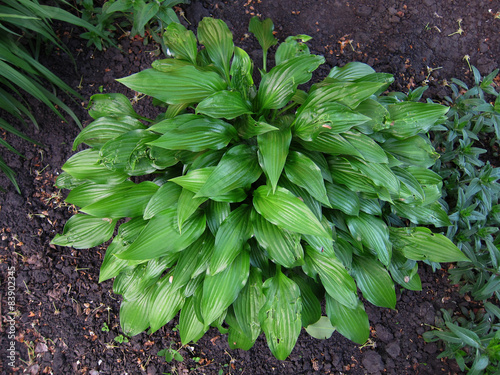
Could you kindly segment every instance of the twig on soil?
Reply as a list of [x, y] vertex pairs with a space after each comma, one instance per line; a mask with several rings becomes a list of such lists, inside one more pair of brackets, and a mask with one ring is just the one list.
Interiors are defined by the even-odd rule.
[[32, 294], [27, 285], [25, 280], [23, 280], [23, 282], [25, 286], [26, 290], [26, 294], [30, 295], [31, 294]]

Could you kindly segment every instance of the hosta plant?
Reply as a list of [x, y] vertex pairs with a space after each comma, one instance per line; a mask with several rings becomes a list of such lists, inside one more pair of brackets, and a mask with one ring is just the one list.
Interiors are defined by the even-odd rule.
[[[263, 330], [272, 353], [281, 360], [289, 356], [303, 326], [315, 335], [326, 337], [333, 328], [359, 344], [369, 338], [369, 320], [357, 292], [374, 305], [394, 309], [396, 298], [394, 282], [414, 291], [421, 288], [416, 261], [424, 259], [441, 263], [467, 259], [446, 237], [420, 225], [444, 226], [450, 223], [440, 203], [441, 178], [429, 169], [438, 156], [423, 133], [444, 117], [448, 109], [442, 105], [401, 101], [397, 95], [382, 95], [394, 78], [358, 62], [334, 68], [325, 79], [306, 90], [302, 89], [325, 58], [309, 53], [306, 36], [289, 37], [275, 49], [275, 66], [267, 71], [267, 50], [276, 44], [271, 20], [251, 19], [250, 28], [263, 48], [263, 66], [258, 83], [254, 82], [254, 66], [248, 54], [233, 44], [232, 35], [224, 22], [206, 17], [198, 27], [197, 35], [178, 24], [170, 24], [164, 35], [166, 45], [175, 57], [154, 62], [152, 68], [119, 80], [127, 87], [150, 96], [168, 109], [152, 121], [137, 114], [123, 94], [93, 95], [89, 113], [95, 120], [75, 139], [74, 148], [83, 143], [91, 147], [69, 158], [57, 183], [61, 187], [71, 189], [66, 201], [82, 208], [53, 240], [53, 244], [89, 249], [113, 238], [103, 261], [99, 280], [114, 278], [113, 290], [124, 297], [119, 312], [123, 332], [133, 336], [145, 330], [156, 331], [180, 313], [179, 330], [183, 344], [198, 340], [211, 325], [227, 331], [230, 348], [249, 349]], [[325, 300], [328, 319], [322, 316], [321, 301]]]

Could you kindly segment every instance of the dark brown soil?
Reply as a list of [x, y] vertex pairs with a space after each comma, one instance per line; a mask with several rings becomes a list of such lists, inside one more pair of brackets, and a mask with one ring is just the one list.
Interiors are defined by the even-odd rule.
[[[439, 345], [424, 342], [421, 335], [434, 324], [436, 312], [443, 308], [455, 309], [460, 304], [473, 308], [449, 284], [444, 270], [433, 273], [429, 267], [421, 265], [422, 292], [398, 291], [397, 311], [366, 305], [372, 328], [370, 344], [361, 348], [336, 333], [327, 341], [316, 340], [303, 333], [289, 359], [281, 362], [273, 358], [262, 335], [250, 351], [230, 351], [226, 336], [212, 329], [197, 343], [179, 350], [185, 361], [168, 363], [156, 356], [157, 351], [170, 345], [177, 350], [181, 344], [174, 322], [149, 337], [145, 332], [121, 344], [113, 341], [120, 333], [118, 313], [120, 298], [112, 293], [112, 281], [97, 284], [99, 268], [106, 248], [76, 250], [48, 245], [55, 234], [59, 233], [75, 208], [64, 203], [64, 194], [53, 186], [62, 165], [72, 153], [71, 144], [78, 131], [76, 124], [63, 122], [41, 105], [32, 102], [41, 130], [26, 128], [26, 133], [42, 142], [44, 147], [34, 146], [5, 133], [1, 135], [24, 154], [24, 160], [2, 150], [3, 156], [16, 172], [22, 195], [18, 195], [2, 175], [0, 182], [9, 191], [0, 194], [0, 316], [0, 374], [12, 373], [6, 354], [10, 344], [7, 299], [9, 268], [14, 270], [16, 286], [15, 344], [16, 356], [14, 373], [53, 374], [295, 374], [451, 374], [460, 373], [455, 361], [435, 359], [440, 351]], [[448, 93], [443, 81], [455, 77], [470, 83], [471, 75], [464, 55], [485, 74], [498, 67], [500, 52], [500, 19], [495, 19], [495, 13], [500, 11], [500, 5], [493, 0], [457, 1], [416, 0], [406, 3], [394, 0], [307, 0], [237, 0], [233, 1], [194, 1], [184, 8], [186, 18], [195, 26], [205, 15], [224, 19], [235, 34], [235, 43], [257, 59], [261, 56], [256, 40], [248, 36], [248, 22], [253, 14], [274, 20], [277, 38], [282, 41], [289, 35], [306, 34], [311, 35], [310, 50], [326, 57], [328, 63], [317, 72], [315, 79], [324, 78], [332, 66], [354, 61], [366, 62], [377, 70], [392, 73], [397, 80], [391, 89], [405, 91], [427, 83], [431, 88], [427, 95], [438, 98]], [[67, 56], [56, 53], [43, 59], [46, 65], [74, 87], [78, 87], [86, 103], [68, 102], [86, 125], [90, 120], [84, 108], [90, 95], [100, 92], [124, 92], [132, 98], [134, 93], [128, 92], [113, 80], [149, 67], [155, 56], [156, 47], [124, 38], [120, 39], [120, 48], [100, 52], [86, 47], [69, 28], [61, 27], [61, 36], [77, 59], [77, 72]], [[146, 116], [154, 110], [146, 98], [136, 104], [136, 110]], [[459, 29], [458, 18], [464, 33], [451, 35]]]

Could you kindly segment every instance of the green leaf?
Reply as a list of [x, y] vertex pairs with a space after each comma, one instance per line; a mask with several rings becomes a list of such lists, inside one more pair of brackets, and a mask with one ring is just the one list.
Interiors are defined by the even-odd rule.
[[324, 154], [320, 152], [310, 151], [302, 147], [299, 151], [313, 161], [320, 169], [324, 180], [329, 182], [333, 182], [329, 168], [328, 163]]
[[158, 13], [159, 9], [159, 3], [142, 3], [144, 4], [134, 6], [132, 31], [130, 31], [131, 35], [137, 35], [144, 36], [145, 31], [144, 28], [147, 23]]
[[115, 193], [122, 193], [135, 185], [132, 181], [127, 180], [122, 183], [115, 185], [97, 184], [90, 181], [85, 182], [72, 189], [65, 201], [66, 202], [81, 207], [83, 207], [94, 203]]
[[311, 106], [314, 107], [326, 102], [337, 101], [353, 109], [354, 109], [362, 102], [377, 92], [386, 85], [385, 83], [375, 82], [335, 82], [317, 88], [310, 93], [306, 101], [299, 110], [299, 113], [307, 108]]
[[267, 52], [269, 48], [278, 43], [278, 40], [273, 36], [274, 25], [271, 19], [265, 19], [264, 21], [260, 21], [258, 17], [252, 17], [249, 24], [249, 31], [254, 34], [263, 50], [263, 67], [265, 72], [267, 69], [266, 65], [267, 57]]
[[230, 204], [226, 202], [218, 202], [210, 200], [205, 210], [206, 215], [207, 219], [207, 225], [213, 235], [216, 235], [220, 226], [230, 213], [231, 211]]
[[243, 115], [252, 113], [249, 103], [244, 100], [239, 92], [223, 90], [215, 93], [200, 102], [196, 108], [196, 114], [200, 113], [215, 118], [233, 119]]
[[266, 280], [263, 287], [266, 298], [266, 302], [259, 312], [259, 318], [262, 329], [265, 333], [268, 345], [271, 351], [276, 358], [280, 360], [285, 360], [291, 352], [294, 347], [300, 333], [301, 327], [301, 317], [302, 303], [300, 297], [300, 289], [293, 281], [288, 278], [278, 269], [275, 276]]
[[165, 44], [177, 59], [185, 60], [195, 65], [197, 60], [197, 45], [196, 38], [193, 32], [188, 30], [182, 25], [172, 21], [165, 30], [163, 37]]
[[292, 58], [280, 65], [276, 66], [270, 70], [270, 72], [264, 75], [260, 84], [257, 96], [257, 101], [259, 110], [268, 109], [279, 109], [286, 105], [292, 98], [299, 84], [305, 83], [311, 79], [312, 73], [315, 70], [325, 61], [322, 56], [310, 55], [304, 55], [298, 57]]
[[105, 256], [101, 265], [99, 277], [99, 282], [102, 282], [117, 276], [120, 272], [128, 266], [128, 261], [117, 258], [115, 255], [124, 251], [137, 237], [147, 224], [147, 221], [143, 220], [140, 218], [136, 218], [120, 225], [117, 236], [113, 240], [106, 250]]
[[110, 239], [113, 234], [113, 232], [117, 221], [111, 219], [94, 217], [82, 214], [76, 214], [69, 219], [66, 223], [62, 234], [57, 234], [50, 243], [55, 245], [72, 247], [78, 249], [82, 249], [91, 248], [100, 245]]
[[307, 55], [311, 53], [308, 47], [305, 43], [311, 39], [311, 37], [306, 35], [298, 35], [296, 36], [288, 36], [284, 42], [280, 44], [276, 51], [275, 58], [276, 65], [279, 65], [285, 62], [291, 58], [303, 55]]
[[[175, 116], [171, 117], [166, 117], [162, 120], [150, 126], [148, 130], [158, 133], [163, 134], [167, 132], [171, 131], [190, 123], [195, 123], [204, 117], [191, 113], [185, 113], [183, 114], [179, 114]], [[178, 106], [177, 104], [172, 106]]]
[[397, 252], [394, 252], [391, 263], [389, 265], [389, 270], [392, 277], [397, 283], [407, 289], [411, 290], [418, 291], [422, 290], [421, 280], [418, 274], [418, 265], [415, 261], [404, 258], [403, 255]]
[[[376, 73], [372, 68], [365, 64], [357, 62], [352, 62], [341, 68], [334, 67], [328, 76], [320, 84], [320, 86], [338, 82], [370, 82], [383, 83], [383, 86], [374, 94], [377, 95], [385, 91], [390, 84], [395, 81], [393, 75], [386, 73]], [[368, 73], [371, 68], [372, 72]]]
[[242, 288], [246, 285], [249, 275], [249, 271], [250, 263], [248, 251], [242, 251], [236, 259], [223, 271], [215, 275], [206, 275], [203, 285], [203, 296], [201, 302], [201, 314], [203, 318], [205, 326], [209, 326], [214, 321], [233, 303], [238, 296]]
[[119, 117], [100, 117], [91, 123], [82, 130], [75, 139], [73, 145], [73, 150], [76, 150], [77, 146], [83, 143], [95, 148], [103, 146], [106, 142], [132, 130], [139, 129], [143, 129], [147, 128], [137, 119], [129, 116], [121, 116]]
[[[334, 183], [347, 186], [348, 189], [354, 192], [362, 192], [372, 194], [377, 194], [377, 190], [373, 182], [367, 177], [358, 171], [354, 170], [351, 165], [346, 159], [336, 158], [333, 157], [328, 159], [329, 163], [330, 169]], [[387, 199], [390, 200], [390, 195]]]
[[333, 78], [338, 81], [345, 82], [355, 81], [359, 79], [375, 73], [376, 71], [368, 65], [363, 63], [357, 62], [350, 62], [342, 67], [334, 66], [327, 77]]
[[226, 83], [216, 72], [204, 71], [199, 70], [193, 66], [182, 66], [175, 70], [168, 72], [162, 72], [152, 69], [147, 69], [127, 77], [116, 80], [131, 89], [153, 97], [161, 101], [171, 104], [197, 103], [218, 91], [226, 89]]
[[354, 275], [357, 285], [362, 292], [364, 297], [373, 304], [377, 306], [394, 309], [396, 304], [396, 296], [394, 284], [388, 272], [377, 261], [366, 256], [355, 258], [352, 264]]
[[357, 304], [358, 300], [356, 293], [356, 284], [343, 265], [334, 257], [324, 255], [311, 248], [306, 247], [306, 260], [320, 276], [321, 281], [328, 295], [335, 299], [343, 305], [354, 308]]
[[357, 149], [362, 156], [361, 158], [368, 162], [385, 164], [389, 162], [386, 154], [379, 144], [370, 137], [358, 132], [354, 131], [350, 131], [342, 134], [347, 141]]
[[390, 122], [390, 127], [386, 131], [390, 133], [395, 137], [403, 139], [417, 135], [419, 133], [426, 133], [431, 127], [435, 125], [438, 120], [448, 112], [449, 107], [444, 106], [437, 104], [414, 102], [403, 102], [387, 106], [389, 113], [390, 119], [386, 121]]
[[227, 80], [229, 82], [230, 61], [234, 51], [233, 36], [227, 25], [222, 20], [206, 17], [199, 23], [198, 30], [198, 38], [200, 43], [204, 45], [207, 52], [210, 58], [214, 64], [220, 71]]
[[328, 199], [324, 182], [320, 168], [310, 159], [302, 153], [293, 150], [288, 156], [285, 168], [286, 175], [291, 182], [303, 188], [311, 194], [311, 196], [328, 207], [330, 207], [330, 203]]
[[177, 216], [177, 208], [168, 208], [154, 216], [133, 244], [123, 252], [117, 255], [120, 259], [137, 260], [147, 260], [177, 252], [183, 250], [196, 240], [204, 232], [206, 223], [204, 215], [200, 214], [191, 216], [184, 224], [182, 234], [179, 234], [176, 220]]
[[327, 182], [325, 185], [326, 187], [327, 194], [331, 207], [342, 211], [346, 214], [352, 216], [356, 216], [359, 214], [360, 206], [360, 201], [358, 195], [354, 192], [344, 186]]
[[362, 344], [365, 343], [369, 336], [370, 332], [370, 327], [368, 317], [364, 309], [363, 305], [359, 300], [354, 308], [350, 308], [338, 302], [327, 294], [326, 299], [326, 312], [333, 326], [337, 331], [350, 340], [358, 344]]
[[417, 134], [416, 136], [402, 139], [390, 138], [384, 143], [382, 145], [383, 148], [401, 161], [408, 164], [426, 168], [431, 167], [439, 157], [439, 155], [427, 140]]
[[346, 217], [346, 222], [353, 237], [355, 239], [362, 242], [365, 247], [371, 250], [374, 250], [378, 258], [383, 264], [387, 266], [390, 264], [392, 253], [392, 245], [389, 236], [389, 230], [384, 221], [377, 217], [361, 212], [358, 217]]
[[360, 210], [370, 215], [378, 216], [382, 216], [383, 214], [381, 207], [381, 203], [379, 199], [373, 198], [360, 198]]
[[326, 102], [316, 106], [309, 106], [300, 112], [294, 123], [295, 135], [304, 140], [310, 141], [316, 137], [321, 131], [325, 131], [335, 133], [341, 133], [349, 130], [353, 127], [368, 122], [370, 118], [352, 110], [346, 106], [342, 104], [334, 102]]
[[148, 317], [151, 328], [150, 329], [150, 334], [155, 332], [173, 319], [184, 304], [185, 300], [182, 291], [173, 287], [170, 281], [170, 275], [168, 274], [164, 277], [153, 287], [148, 304]]
[[258, 41], [261, 47], [265, 52], [271, 47], [277, 44], [278, 40], [274, 37], [273, 33], [274, 27], [272, 20], [268, 18], [262, 21], [260, 21], [258, 17], [252, 17], [249, 24], [249, 31], [254, 34]]
[[306, 205], [298, 198], [284, 188], [278, 187], [274, 194], [269, 186], [263, 185], [254, 191], [253, 203], [256, 211], [273, 224], [294, 232], [315, 235], [322, 237], [331, 238], [331, 234], [327, 231], [316, 217]]
[[355, 147], [345, 138], [342, 135], [329, 132], [321, 132], [315, 139], [311, 141], [305, 141], [300, 143], [307, 149], [314, 151], [318, 151], [323, 153], [327, 153], [333, 155], [349, 155], [358, 157], [363, 158], [363, 156], [357, 148]]
[[234, 55], [230, 71], [231, 79], [231, 87], [236, 90], [240, 92], [244, 99], [248, 99], [248, 91], [251, 86], [253, 86], [253, 80], [252, 76], [253, 70], [253, 62], [247, 53], [242, 49], [236, 46], [234, 50]]
[[201, 189], [215, 169], [215, 167], [204, 167], [206, 168], [193, 169], [189, 171], [186, 175], [173, 178], [168, 181], [173, 182], [178, 185], [195, 193], [196, 193]]
[[309, 335], [317, 339], [325, 340], [330, 338], [335, 330], [331, 323], [329, 318], [325, 316], [321, 316], [319, 320], [314, 323], [307, 326], [305, 328]]
[[394, 201], [394, 207], [398, 215], [406, 218], [416, 224], [421, 224], [428, 225], [432, 224], [438, 227], [449, 226], [451, 223], [446, 212], [442, 207], [438, 201], [426, 206], [419, 204], [407, 204]]
[[161, 258], [153, 259], [147, 262], [130, 266], [121, 271], [119, 275], [115, 279], [113, 285], [113, 291], [117, 294], [123, 295], [124, 300], [133, 300], [137, 299], [144, 294], [145, 291], [154, 285], [161, 275], [175, 260], [170, 257], [163, 257]]
[[156, 60], [152, 62], [151, 67], [152, 65], [152, 68], [158, 71], [167, 73], [173, 71], [174, 71], [183, 66], [194, 65], [188, 61], [176, 59], [177, 58], [168, 58], [166, 59]]
[[220, 150], [206, 150], [195, 155], [194, 154], [194, 159], [191, 164], [190, 169], [196, 169], [216, 166], [220, 161], [226, 150], [225, 148]]
[[215, 239], [215, 246], [214, 251], [209, 263], [209, 274], [214, 275], [226, 269], [243, 250], [246, 242], [251, 236], [251, 226], [250, 217], [251, 209], [248, 205], [243, 204], [229, 214], [221, 224], [217, 232]]
[[[329, 256], [335, 257], [335, 253], [333, 245], [333, 242], [331, 238], [322, 237], [318, 236], [303, 234], [302, 239], [306, 241], [312, 248], [319, 252], [324, 253], [324, 255]], [[332, 227], [330, 223], [323, 217], [322, 222], [323, 226], [326, 230], [331, 231]]]
[[102, 147], [99, 152], [103, 165], [110, 169], [126, 173], [132, 176], [138, 176], [150, 173], [156, 170], [147, 154], [148, 144], [159, 137], [155, 134], [143, 129], [136, 130], [132, 130], [117, 137], [105, 143]]
[[481, 340], [478, 335], [474, 332], [468, 329], [461, 327], [456, 324], [449, 322], [445, 322], [447, 328], [459, 337], [462, 341], [462, 342], [471, 347], [479, 349], [482, 345], [481, 344]]
[[192, 341], [195, 342], [201, 338], [207, 330], [209, 326], [206, 326], [198, 320], [194, 305], [194, 295], [186, 300], [183, 307], [182, 307], [179, 319], [179, 330], [182, 344], [185, 345]]
[[302, 237], [298, 234], [281, 228], [272, 224], [260, 215], [254, 213], [252, 219], [254, 235], [262, 248], [266, 250], [269, 258], [274, 262], [287, 268], [291, 268], [301, 263], [304, 257], [303, 247], [300, 243]]
[[[228, 342], [230, 349], [238, 349], [249, 350], [254, 344], [255, 340], [253, 340], [248, 336], [244, 333], [243, 328], [238, 321], [235, 316], [232, 306], [229, 306], [227, 314], [225, 320], [229, 327], [228, 332]], [[260, 330], [260, 324], [259, 327]]]
[[141, 118], [134, 110], [129, 100], [125, 95], [118, 93], [112, 93], [108, 94], [96, 94], [90, 97], [88, 106], [89, 110], [88, 111], [90, 116], [95, 119], [103, 117], [116, 117], [118, 118], [126, 116], [134, 118]]
[[189, 281], [194, 278], [193, 275], [197, 268], [198, 262], [202, 256], [202, 252], [206, 250], [205, 243], [208, 236], [202, 235], [198, 239], [185, 249], [180, 252], [179, 258], [172, 272], [170, 281], [174, 289], [180, 289], [186, 286]]
[[[302, 326], [307, 327], [317, 322], [321, 317], [321, 306], [320, 302], [312, 289], [312, 285], [315, 283], [310, 279], [306, 277], [303, 278], [296, 274], [292, 273], [290, 277], [299, 287], [301, 296], [302, 304], [302, 310], [301, 314], [302, 322]], [[313, 337], [317, 337], [313, 335], [308, 331]]]
[[148, 303], [149, 297], [148, 293], [143, 293], [138, 299], [130, 300], [125, 299], [121, 302], [119, 315], [122, 331], [128, 336], [134, 336], [144, 331], [149, 327], [148, 310]]
[[101, 199], [91, 204], [84, 206], [81, 211], [96, 217], [117, 219], [125, 217], [131, 217], [142, 216], [149, 201], [158, 189], [158, 186], [152, 182], [148, 181], [145, 181], [139, 184], [133, 184], [129, 189], [119, 191]]
[[247, 188], [258, 179], [262, 172], [258, 164], [257, 155], [255, 148], [241, 143], [240, 145], [233, 147], [228, 151], [224, 155], [219, 163], [200, 190], [197, 193], [196, 197], [210, 197], [219, 196], [238, 188]]
[[91, 149], [87, 149], [79, 152], [71, 157], [62, 167], [63, 171], [67, 172], [73, 177], [83, 180], [89, 180], [98, 184], [117, 184], [124, 181], [129, 176], [119, 171], [111, 170], [107, 168], [99, 162], [99, 151]]
[[183, 293], [184, 297], [188, 298], [192, 296], [200, 290], [200, 294], [201, 292], [202, 284], [204, 279], [204, 275], [200, 274], [199, 275], [195, 277], [190, 279], [186, 284], [183, 290]]
[[177, 220], [179, 233], [182, 233], [183, 225], [186, 220], [208, 199], [206, 198], [194, 198], [195, 195], [196, 194], [186, 189], [182, 189], [182, 191], [178, 198], [177, 207]]
[[100, 268], [99, 282], [102, 282], [117, 276], [121, 273], [121, 271], [128, 267], [128, 261], [116, 258], [114, 254], [121, 252], [125, 249], [127, 245], [124, 245], [124, 241], [121, 237], [117, 236], [113, 240], [106, 250], [106, 253]]
[[195, 152], [202, 151], [208, 149], [217, 150], [226, 147], [231, 140], [237, 136], [237, 132], [232, 125], [222, 120], [209, 118], [202, 116], [196, 116], [174, 129], [165, 131], [161, 137], [149, 143], [151, 145], [167, 149], [176, 150], [187, 150]]
[[262, 274], [257, 268], [251, 267], [248, 282], [242, 290], [233, 304], [234, 315], [243, 334], [253, 343], [261, 333], [261, 329], [259, 319], [259, 313], [266, 300], [263, 291]]
[[238, 129], [238, 132], [241, 138], [245, 139], [249, 139], [262, 134], [272, 131], [277, 131], [278, 128], [267, 123], [263, 121], [256, 121], [250, 116], [245, 116], [244, 118], [240, 118], [238, 123], [236, 125]]
[[405, 169], [397, 167], [393, 167], [392, 170], [399, 180], [401, 189], [399, 193], [399, 200], [404, 203], [410, 203], [414, 202], [416, 203], [423, 202], [425, 198], [425, 193], [422, 187], [417, 179], [409, 172]]
[[447, 238], [440, 234], [432, 233], [430, 229], [422, 227], [417, 227], [413, 228], [390, 228], [390, 238], [395, 249], [402, 252], [405, 257], [414, 260], [428, 260], [432, 262], [446, 262], [471, 261]]
[[400, 182], [396, 175], [392, 171], [386, 164], [376, 163], [372, 162], [368, 162], [354, 158], [347, 158], [353, 169], [360, 172], [371, 180], [375, 186], [386, 188], [390, 193], [394, 194], [398, 194], [400, 190]]
[[257, 140], [259, 149], [258, 153], [259, 163], [265, 173], [274, 192], [276, 189], [278, 181], [285, 165], [292, 137], [290, 129], [279, 129], [281, 130], [267, 132], [257, 136]]
[[[485, 369], [487, 368], [490, 363], [490, 359], [492, 355], [490, 353], [486, 353], [488, 354], [476, 355], [476, 356], [468, 374], [473, 375], [478, 375], [482, 374]], [[498, 357], [498, 343], [495, 348], [491, 350], [495, 351], [496, 358], [492, 360], [496, 360]], [[490, 343], [493, 341], [494, 343], [493, 339]]]
[[151, 198], [148, 203], [144, 210], [143, 217], [146, 220], [150, 219], [158, 213], [166, 209], [166, 208], [170, 208], [176, 205], [182, 190], [180, 186], [172, 182], [167, 182], [159, 188]]

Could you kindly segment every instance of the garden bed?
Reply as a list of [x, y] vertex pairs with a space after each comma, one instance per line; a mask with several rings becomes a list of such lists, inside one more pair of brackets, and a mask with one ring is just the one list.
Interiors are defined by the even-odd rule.
[[[18, 195], [3, 176], [0, 181], [9, 191], [0, 195], [0, 273], [5, 281], [12, 266], [16, 281], [16, 363], [17, 373], [90, 374], [160, 374], [165, 373], [192, 374], [250, 374], [327, 373], [452, 374], [460, 372], [453, 360], [436, 360], [440, 350], [438, 343], [424, 343], [422, 333], [434, 326], [435, 314], [442, 308], [456, 309], [461, 304], [473, 309], [475, 303], [466, 300], [448, 283], [445, 269], [433, 273], [429, 266], [420, 266], [423, 291], [397, 290], [397, 311], [365, 305], [371, 324], [371, 339], [363, 349], [336, 333], [326, 341], [316, 340], [303, 333], [287, 361], [278, 361], [271, 354], [262, 335], [250, 351], [230, 350], [225, 336], [213, 328], [197, 343], [179, 350], [185, 361], [168, 363], [155, 355], [159, 350], [170, 347], [177, 350], [182, 344], [173, 322], [152, 335], [142, 334], [120, 343], [114, 339], [121, 334], [118, 315], [120, 298], [112, 293], [112, 281], [97, 284], [99, 269], [106, 249], [76, 250], [48, 245], [55, 234], [60, 232], [75, 208], [64, 203], [65, 194], [53, 186], [60, 168], [72, 153], [71, 145], [79, 130], [74, 123], [66, 124], [46, 108], [31, 102], [41, 127], [40, 132], [30, 127], [26, 133], [43, 143], [43, 147], [33, 145], [6, 134], [8, 141], [26, 156], [23, 160], [10, 153], [4, 157], [17, 174], [22, 195]], [[423, 0], [414, 5], [385, 0], [374, 6], [372, 1], [241, 1], [226, 2], [194, 1], [183, 9], [192, 28], [206, 15], [225, 20], [234, 34], [235, 43], [256, 58], [260, 50], [255, 39], [248, 34], [248, 21], [254, 14], [273, 19], [277, 38], [281, 41], [290, 35], [307, 34], [314, 38], [309, 43], [311, 52], [324, 55], [328, 62], [316, 72], [316, 79], [325, 77], [332, 66], [341, 66], [351, 61], [362, 61], [372, 66], [376, 71], [393, 73], [396, 79], [391, 89], [406, 92], [423, 84], [431, 86], [426, 95], [438, 100], [450, 92], [442, 82], [453, 77], [469, 82], [471, 75], [465, 56], [485, 75], [497, 67], [500, 54], [500, 19], [495, 19], [496, 10], [492, 1], [478, 1], [474, 10], [466, 0], [438, 3]], [[43, 62], [73, 87], [77, 87], [86, 103], [68, 102], [85, 125], [91, 121], [84, 108], [89, 97], [95, 93], [122, 92], [131, 98], [135, 95], [113, 80], [149, 67], [159, 49], [153, 45], [144, 45], [141, 40], [120, 39], [120, 47], [100, 52], [86, 47], [73, 30], [62, 25], [59, 31], [62, 40], [67, 43], [77, 62], [77, 72], [67, 56], [54, 51]], [[9, 373], [5, 349], [9, 346], [7, 321], [3, 319], [1, 327], [0, 373]], [[135, 109], [141, 115], [152, 117], [155, 110], [147, 98], [135, 102]], [[8, 307], [5, 298], [8, 286], [2, 282], [1, 316], [6, 316]], [[498, 165], [492, 156], [491, 164]]]

